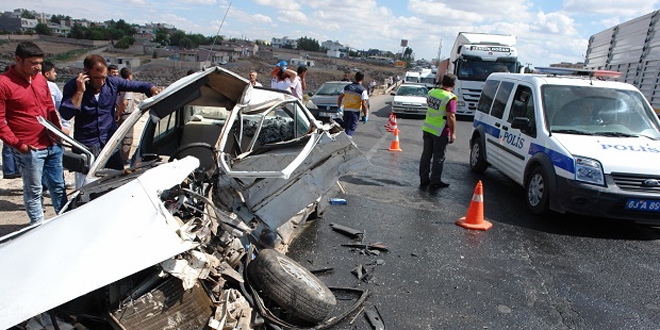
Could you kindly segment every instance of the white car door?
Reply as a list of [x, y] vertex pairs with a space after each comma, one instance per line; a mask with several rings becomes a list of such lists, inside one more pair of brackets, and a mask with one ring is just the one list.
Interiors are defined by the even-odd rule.
[[[536, 137], [536, 121], [534, 107], [534, 97], [531, 87], [520, 84], [518, 84], [512, 94], [513, 96], [507, 106], [504, 115], [504, 120], [501, 121], [500, 144], [499, 170], [517, 182], [522, 184], [524, 180], [524, 172], [527, 161], [531, 155], [530, 149]], [[529, 125], [524, 128], [513, 128], [512, 124], [515, 118], [527, 118]]]

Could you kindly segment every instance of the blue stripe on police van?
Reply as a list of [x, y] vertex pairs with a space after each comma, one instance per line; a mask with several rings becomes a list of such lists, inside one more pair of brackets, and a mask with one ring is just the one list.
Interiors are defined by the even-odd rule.
[[490, 125], [482, 121], [474, 121], [473, 123], [473, 127], [475, 127], [482, 126], [485, 133], [485, 134], [490, 135], [496, 138], [497, 139], [499, 139], [500, 133], [500, 129]]
[[546, 154], [550, 159], [553, 165], [557, 167], [561, 168], [571, 173], [575, 173], [575, 170], [573, 158], [551, 149], [545, 147], [538, 144], [532, 143], [529, 149], [529, 154], [533, 156], [537, 153], [541, 152]]

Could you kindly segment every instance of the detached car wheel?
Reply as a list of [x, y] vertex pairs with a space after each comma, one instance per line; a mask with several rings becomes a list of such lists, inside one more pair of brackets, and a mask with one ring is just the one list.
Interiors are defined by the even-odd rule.
[[532, 213], [539, 215], [544, 215], [548, 213], [549, 207], [549, 194], [550, 194], [547, 177], [546, 173], [542, 167], [538, 166], [533, 169], [526, 183], [527, 199], [528, 206]]
[[485, 150], [482, 145], [481, 138], [475, 137], [472, 142], [470, 153], [470, 165], [471, 171], [478, 173], [482, 173], [487, 169], [488, 165], [487, 161], [485, 159]]
[[248, 266], [247, 271], [251, 284], [258, 288], [267, 297], [275, 302], [286, 311], [297, 318], [308, 322], [317, 323], [325, 319], [336, 305], [336, 299], [331, 290], [314, 275], [295, 261], [273, 249], [265, 249], [260, 251], [256, 258]]

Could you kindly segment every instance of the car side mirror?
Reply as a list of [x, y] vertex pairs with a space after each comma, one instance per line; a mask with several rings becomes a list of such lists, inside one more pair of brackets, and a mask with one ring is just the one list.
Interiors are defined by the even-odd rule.
[[390, 92], [390, 95], [394, 96], [396, 93], [397, 92]]
[[521, 130], [523, 132], [529, 132], [531, 131], [531, 127], [529, 118], [523, 117], [515, 117], [511, 123], [511, 127], [517, 129]]
[[75, 153], [71, 151], [65, 151], [62, 159], [63, 167], [70, 171], [79, 172], [85, 174], [87, 174], [89, 171], [91, 163], [90, 160], [86, 154], [81, 154]]

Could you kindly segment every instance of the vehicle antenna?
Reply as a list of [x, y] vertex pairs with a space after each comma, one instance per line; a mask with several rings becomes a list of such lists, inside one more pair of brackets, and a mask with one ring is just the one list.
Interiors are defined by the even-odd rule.
[[213, 49], [214, 46], [221, 29], [224, 23], [230, 8], [232, 3], [230, 2], [228, 6], [227, 10], [220, 25], [216, 34], [214, 38], [208, 55], [207, 60], [208, 61], [211, 56]]

